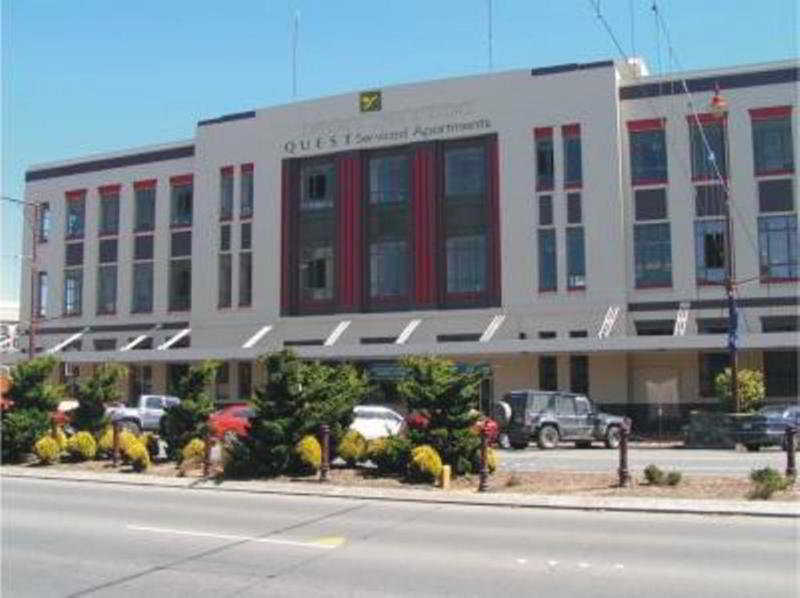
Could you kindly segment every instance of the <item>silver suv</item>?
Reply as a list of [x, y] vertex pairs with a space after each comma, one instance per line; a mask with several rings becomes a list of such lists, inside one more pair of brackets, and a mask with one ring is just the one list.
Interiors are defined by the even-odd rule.
[[141, 395], [131, 399], [123, 406], [109, 407], [105, 413], [113, 421], [118, 421], [135, 432], [148, 431], [158, 431], [161, 420], [167, 407], [179, 404], [181, 399], [173, 396], [163, 395]]

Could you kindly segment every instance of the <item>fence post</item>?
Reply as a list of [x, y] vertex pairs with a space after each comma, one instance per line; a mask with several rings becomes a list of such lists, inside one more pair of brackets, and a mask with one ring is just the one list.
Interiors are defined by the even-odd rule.
[[796, 466], [795, 439], [797, 431], [796, 427], [789, 425], [786, 430], [786, 453], [787, 451], [786, 470], [785, 474], [787, 478], [796, 478], [797, 474]]
[[488, 455], [488, 435], [485, 423], [480, 427], [480, 436], [481, 440], [480, 455], [479, 483], [478, 492], [485, 492], [488, 488], [488, 465], [487, 461]]
[[631, 479], [628, 466], [628, 439], [630, 428], [630, 423], [628, 418], [624, 418], [623, 424], [620, 428], [619, 461], [619, 467], [618, 471], [619, 481], [619, 487], [626, 487], [631, 485]]
[[203, 469], [203, 477], [206, 478], [209, 476], [210, 470], [210, 462], [211, 446], [212, 440], [209, 427], [206, 426], [204, 442]]
[[118, 465], [120, 449], [120, 424], [117, 420], [112, 423], [113, 436], [112, 449], [112, 462], [115, 467]]
[[322, 451], [321, 460], [320, 475], [319, 482], [327, 482], [329, 466], [329, 426], [325, 424], [320, 425], [321, 439], [321, 447]]

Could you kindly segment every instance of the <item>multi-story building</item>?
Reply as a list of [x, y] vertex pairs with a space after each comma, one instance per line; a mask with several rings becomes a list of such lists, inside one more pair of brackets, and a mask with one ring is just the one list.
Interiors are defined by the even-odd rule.
[[[727, 363], [728, 325], [724, 286], [726, 258], [725, 197], [730, 198], [739, 312], [738, 344], [741, 366], [763, 368], [771, 401], [797, 398], [798, 263], [795, 159], [798, 61], [790, 61], [654, 77], [638, 59], [520, 70], [390, 87], [200, 120], [193, 140], [36, 166], [27, 171], [25, 200], [40, 204], [37, 245], [36, 282], [37, 350], [59, 352], [73, 374], [98, 362], [117, 360], [131, 365], [130, 392], [160, 391], [191, 362], [212, 357], [224, 361], [216, 386], [220, 399], [247, 396], [257, 373], [253, 360], [263, 353], [289, 347], [307, 358], [362, 361], [376, 380], [394, 375], [393, 361], [406, 354], [435, 354], [486, 367], [485, 398], [521, 387], [586, 391], [606, 408], [627, 411], [643, 426], [713, 400], [712, 379]], [[717, 85], [728, 106], [724, 116], [708, 110]], [[23, 272], [22, 314], [30, 313], [30, 271]]]

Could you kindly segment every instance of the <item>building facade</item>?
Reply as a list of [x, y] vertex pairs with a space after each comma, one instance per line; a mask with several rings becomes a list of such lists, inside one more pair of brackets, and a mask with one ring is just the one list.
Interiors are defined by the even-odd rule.
[[[486, 367], [485, 399], [522, 387], [584, 391], [606, 408], [632, 414], [641, 426], [679, 418], [687, 409], [713, 401], [712, 377], [727, 365], [728, 323], [724, 287], [726, 257], [725, 197], [731, 201], [741, 366], [764, 369], [769, 400], [797, 400], [798, 265], [796, 183], [798, 62], [791, 61], [651, 77], [642, 62], [604, 62], [497, 73], [370, 90], [199, 121], [194, 140], [32, 167], [26, 174], [26, 200], [39, 204], [39, 228], [24, 243], [37, 243], [37, 270], [23, 272], [22, 313], [36, 312], [37, 350], [61, 354], [67, 376], [79, 375], [96, 363], [114, 360], [132, 365], [128, 392], [163, 391], [188, 363], [209, 357], [224, 361], [216, 389], [221, 401], [246, 396], [258, 375], [256, 356], [288, 346], [307, 358], [362, 362], [376, 380], [392, 375], [394, 359], [410, 354], [434, 354]], [[717, 85], [728, 106], [725, 115], [711, 114], [708, 107]]]

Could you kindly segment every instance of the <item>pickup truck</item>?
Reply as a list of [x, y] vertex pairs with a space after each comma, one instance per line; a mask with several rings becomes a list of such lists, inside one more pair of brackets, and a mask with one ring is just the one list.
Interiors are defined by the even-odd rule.
[[181, 400], [175, 396], [159, 395], [141, 395], [131, 399], [123, 405], [109, 407], [106, 411], [106, 415], [113, 421], [118, 421], [136, 433], [143, 431], [158, 431], [161, 419], [167, 407], [178, 404]]
[[593, 441], [603, 442], [607, 448], [617, 448], [620, 442], [622, 426], [627, 425], [624, 417], [601, 413], [585, 395], [555, 391], [519, 390], [506, 394], [498, 412], [506, 412], [509, 416], [505, 425], [505, 430], [512, 448], [519, 449], [527, 447], [531, 439], [535, 440], [540, 448], [545, 449], [555, 448], [560, 441], [573, 441], [577, 447], [589, 447]]

